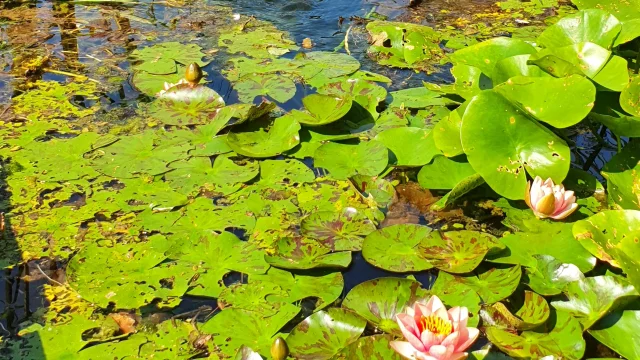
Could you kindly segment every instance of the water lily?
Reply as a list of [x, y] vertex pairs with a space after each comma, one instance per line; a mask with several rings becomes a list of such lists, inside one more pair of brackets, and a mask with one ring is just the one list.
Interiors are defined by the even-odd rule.
[[532, 183], [528, 183], [527, 191], [525, 196], [525, 200], [528, 206], [533, 210], [535, 215], [540, 219], [549, 218], [558, 220], [563, 219], [570, 215], [577, 209], [578, 205], [573, 191], [566, 191], [563, 185], [555, 185], [552, 179], [550, 178], [543, 182], [541, 177], [537, 176]]
[[454, 360], [467, 358], [468, 353], [464, 352], [476, 339], [480, 331], [476, 328], [467, 327], [468, 311], [467, 307], [453, 307], [447, 311], [444, 305], [437, 296], [432, 296], [427, 303], [416, 302], [413, 307], [406, 308], [405, 312], [397, 315], [396, 319], [406, 341], [393, 341], [389, 344], [394, 350], [407, 359], [432, 360]]

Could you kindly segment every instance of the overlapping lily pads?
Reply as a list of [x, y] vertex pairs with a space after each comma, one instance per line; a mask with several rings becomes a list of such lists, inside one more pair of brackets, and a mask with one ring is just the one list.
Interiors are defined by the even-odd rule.
[[363, 142], [356, 145], [351, 145], [335, 143], [328, 143], [321, 146], [316, 150], [314, 157], [314, 167], [327, 169], [333, 178], [338, 179], [344, 179], [356, 175], [375, 176], [380, 174], [386, 167], [388, 163], [388, 150], [382, 143], [375, 141]]

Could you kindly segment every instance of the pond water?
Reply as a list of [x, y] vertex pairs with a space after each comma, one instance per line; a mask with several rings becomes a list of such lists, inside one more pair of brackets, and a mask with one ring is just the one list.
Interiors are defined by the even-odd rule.
[[[25, 0], [0, 3], [0, 263], [4, 269], [0, 291], [0, 354], [12, 359], [115, 358], [268, 358], [273, 336], [286, 336], [293, 359], [400, 358], [387, 344], [402, 337], [394, 316], [416, 300], [438, 295], [447, 307], [464, 306], [469, 309], [469, 326], [480, 327], [479, 339], [467, 349], [474, 358], [569, 358], [627, 356], [639, 348], [612, 340], [638, 310], [637, 275], [624, 247], [608, 255], [584, 239], [594, 237], [585, 220], [600, 213], [640, 209], [625, 189], [637, 188], [635, 128], [611, 125], [614, 109], [598, 112], [609, 96], [620, 104], [619, 74], [610, 68], [610, 78], [580, 71], [579, 65], [559, 76], [554, 65], [530, 62], [545, 45], [543, 31], [579, 11], [567, 1], [335, 0], [247, 0], [85, 1]], [[579, 209], [564, 221], [538, 220], [523, 199], [529, 174], [555, 178], [578, 196]], [[604, 52], [631, 64], [637, 53], [612, 40]], [[635, 213], [593, 226], [607, 236], [610, 226], [636, 226]], [[615, 294], [598, 303], [587, 294], [600, 286]], [[638, 115], [624, 107], [615, 115], [633, 123]], [[490, 123], [503, 116], [515, 130]], [[528, 56], [500, 68], [494, 62]], [[621, 329], [603, 325], [615, 315]], [[495, 37], [506, 43], [482, 50]], [[524, 344], [535, 337], [541, 349]], [[625, 87], [631, 73], [624, 62]], [[602, 45], [609, 37], [586, 40]]]

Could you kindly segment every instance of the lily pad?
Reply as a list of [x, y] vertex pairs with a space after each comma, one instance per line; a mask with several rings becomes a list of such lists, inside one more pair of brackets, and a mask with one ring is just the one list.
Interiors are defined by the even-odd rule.
[[350, 145], [334, 143], [328, 143], [321, 146], [316, 150], [314, 157], [314, 167], [327, 169], [332, 177], [336, 179], [346, 179], [354, 175], [377, 176], [385, 169], [388, 163], [388, 150], [382, 143], [375, 141], [362, 142], [357, 145]]
[[435, 282], [429, 292], [431, 295], [437, 295], [448, 307], [463, 306], [469, 310], [468, 326], [478, 326], [480, 318], [479, 314], [481, 307], [480, 305], [482, 301], [480, 297], [473, 288], [457, 281], [457, 277], [448, 273], [442, 271], [439, 272]]
[[297, 50], [298, 48], [294, 41], [287, 38], [285, 33], [278, 30], [270, 24], [262, 23], [256, 27], [251, 27], [247, 28], [243, 26], [238, 29], [221, 34], [218, 40], [218, 45], [225, 48], [228, 53], [232, 54], [243, 53], [248, 56], [259, 59], [266, 59], [280, 56], [287, 53], [291, 50]]
[[457, 51], [451, 55], [451, 60], [455, 65], [462, 64], [475, 67], [481, 70], [488, 77], [493, 77], [493, 70], [498, 62], [503, 59], [518, 55], [531, 54], [535, 54], [536, 50], [533, 46], [521, 40], [507, 37], [498, 37], [482, 42], [477, 44]]
[[420, 283], [409, 279], [395, 278], [388, 277], [370, 280], [355, 286], [347, 295], [342, 304], [343, 308], [353, 311], [385, 332], [389, 332], [400, 335], [401, 333], [395, 319], [396, 315], [405, 311], [406, 308], [411, 306], [418, 300], [424, 300], [427, 296], [427, 291], [421, 288]]
[[202, 191], [211, 192], [223, 195], [227, 195], [240, 189], [243, 183], [250, 181], [257, 176], [259, 171], [257, 162], [249, 162], [244, 165], [238, 165], [225, 156], [218, 156], [212, 164], [211, 159], [204, 157], [194, 157], [188, 160], [178, 161], [170, 164], [170, 168], [173, 170], [165, 175], [166, 180], [170, 183], [173, 188], [184, 194], [200, 193]]
[[622, 91], [620, 95], [620, 104], [622, 108], [628, 113], [635, 116], [640, 116], [640, 76], [635, 76], [631, 81]]
[[[493, 91], [484, 91], [475, 97], [470, 103], [464, 115], [462, 125], [462, 143], [469, 162], [472, 166], [496, 192], [510, 199], [524, 199], [527, 181], [525, 169], [533, 176], [540, 176], [544, 178], [552, 178], [559, 184], [568, 173], [570, 162], [570, 151], [565, 142], [552, 132], [538, 123], [497, 93]], [[485, 121], [489, 116], [493, 121]]]
[[256, 274], [251, 276], [249, 282], [256, 281], [263, 283], [274, 284], [285, 291], [285, 295], [268, 295], [266, 299], [272, 302], [285, 301], [292, 303], [311, 297], [318, 298], [315, 310], [320, 310], [332, 304], [339, 298], [343, 291], [344, 283], [342, 274], [338, 272], [316, 275], [310, 275], [294, 274], [288, 271], [282, 270], [277, 268], [271, 267], [266, 274]]
[[545, 323], [548, 319], [550, 315], [550, 309], [548, 304], [544, 297], [531, 291], [525, 291], [524, 303], [522, 307], [514, 314], [522, 320], [522, 323], [519, 329], [524, 330], [532, 329]]
[[572, 3], [576, 5], [580, 10], [593, 9], [595, 8], [610, 12], [614, 16], [621, 22], [621, 32], [615, 40], [614, 47], [631, 41], [640, 36], [640, 5], [635, 1], [630, 1], [620, 2], [613, 0], [572, 0]]
[[[487, 234], [474, 231], [462, 230], [464, 231], [432, 232], [423, 240], [419, 246], [420, 255], [427, 259], [433, 266], [441, 270], [453, 273], [467, 273], [473, 271], [482, 261], [488, 252], [502, 247], [492, 235]], [[486, 280], [490, 282], [494, 280]]]
[[436, 124], [433, 130], [434, 141], [438, 149], [447, 157], [454, 157], [463, 154], [464, 152], [461, 140], [461, 133], [462, 119], [461, 114], [464, 115], [468, 103], [463, 103], [458, 109], [451, 111], [451, 113]]
[[543, 332], [525, 331], [518, 335], [512, 333], [495, 327], [488, 327], [486, 331], [487, 336], [490, 341], [501, 350], [510, 356], [517, 358], [540, 358], [550, 355], [563, 358], [576, 360], [581, 359], [584, 354], [586, 345], [582, 335], [582, 330], [579, 322], [566, 313], [560, 311], [555, 313], [555, 322], [549, 332]]
[[187, 153], [192, 147], [189, 143], [178, 144], [158, 144], [158, 141], [153, 131], [148, 131], [136, 135], [128, 136], [122, 138], [117, 142], [105, 148], [97, 150], [102, 155], [92, 161], [92, 166], [98, 171], [106, 175], [121, 178], [132, 178], [141, 174], [158, 175], [166, 172], [170, 170], [167, 166], [168, 163], [188, 157]]
[[284, 160], [264, 160], [260, 162], [260, 181], [269, 184], [279, 183], [290, 184], [313, 182], [315, 178], [315, 174], [313, 172], [307, 165], [300, 161], [291, 159]]
[[442, 51], [437, 44], [440, 42], [440, 34], [430, 27], [408, 23], [381, 21], [373, 21], [368, 23], [366, 28], [372, 39], [372, 44], [368, 52], [375, 56], [378, 62], [383, 65], [405, 68], [427, 69], [429, 64], [429, 60], [442, 56]]
[[385, 145], [392, 152], [396, 160], [394, 165], [414, 167], [425, 165], [431, 161], [433, 157], [440, 152], [436, 147], [431, 130], [409, 127], [399, 127], [385, 130], [378, 134], [374, 139]]
[[301, 322], [291, 331], [286, 340], [291, 355], [297, 359], [312, 359], [317, 360], [330, 359], [341, 350], [357, 340], [363, 332], [366, 325], [366, 320], [352, 312], [344, 309], [336, 308], [331, 308], [326, 311], [318, 311]]
[[268, 75], [257, 76], [250, 79], [242, 80], [234, 84], [234, 88], [238, 93], [241, 101], [247, 103], [252, 103], [257, 96], [267, 96], [280, 103], [284, 103], [291, 99], [295, 96], [297, 90], [296, 85], [292, 80], [284, 76], [270, 74]]
[[511, 77], [549, 77], [550, 75], [542, 70], [540, 67], [530, 64], [529, 61], [531, 54], [527, 54], [523, 55], [518, 55], [503, 59], [498, 62], [493, 70], [492, 81], [494, 86], [507, 82]]
[[200, 331], [207, 333], [214, 333], [219, 335], [214, 337], [214, 343], [219, 347], [221, 352], [229, 356], [235, 355], [236, 351], [243, 346], [249, 346], [257, 352], [264, 356], [268, 355], [273, 341], [278, 335], [278, 333], [283, 326], [297, 315], [300, 309], [293, 305], [285, 305], [275, 315], [266, 317], [258, 312], [238, 309], [231, 309], [222, 311], [201, 326]]
[[565, 289], [566, 285], [572, 282], [584, 279], [584, 276], [578, 267], [572, 264], [563, 263], [548, 255], [534, 255], [536, 262], [536, 266], [524, 268], [527, 276], [526, 284], [537, 293], [546, 296], [558, 295]]
[[431, 206], [431, 210], [440, 211], [444, 210], [451, 205], [455, 203], [455, 201], [476, 188], [484, 184], [485, 180], [478, 174], [473, 174], [463, 179], [452, 188], [450, 192], [449, 192], [434, 204]]
[[273, 157], [293, 148], [300, 142], [299, 129], [300, 131], [300, 125], [295, 119], [284, 117], [276, 119], [268, 132], [263, 130], [259, 130], [254, 132], [241, 132], [243, 133], [230, 132], [227, 136], [227, 142], [230, 148], [237, 153], [248, 157], [257, 158], [262, 158]]
[[417, 88], [412, 88], [395, 91], [388, 94], [392, 97], [392, 101], [389, 107], [399, 107], [413, 109], [422, 109], [431, 106], [437, 105], [444, 106], [457, 104], [456, 102], [450, 99], [441, 97], [440, 92], [432, 91], [424, 87], [419, 87]]
[[485, 303], [490, 304], [500, 301], [510, 296], [516, 289], [519, 283], [522, 274], [520, 266], [515, 266], [506, 269], [492, 268], [477, 275], [471, 275], [463, 277], [456, 277], [456, 281], [468, 286], [475, 290]]
[[640, 358], [640, 311], [628, 310], [613, 312], [605, 317], [588, 331], [595, 339], [618, 353], [628, 359]]
[[621, 25], [617, 18], [606, 11], [595, 9], [580, 10], [576, 13], [564, 17], [556, 23], [545, 30], [538, 38], [537, 43], [543, 47], [550, 48], [567, 46], [579, 43], [590, 42], [607, 49], [611, 48], [621, 29]]
[[395, 339], [392, 335], [375, 335], [358, 338], [358, 340], [345, 348], [333, 358], [339, 360], [400, 360], [403, 358], [389, 346], [389, 342]]
[[302, 237], [296, 237], [292, 238], [286, 237], [278, 241], [273, 255], [265, 255], [265, 260], [272, 266], [285, 269], [294, 269], [303, 270], [319, 268], [347, 268], [351, 262], [351, 254], [349, 251], [331, 252], [331, 249], [318, 243], [319, 242]]
[[383, 87], [365, 79], [361, 79], [353, 78], [352, 74], [348, 79], [330, 83], [319, 89], [318, 88], [318, 93], [333, 96], [339, 98], [350, 98], [359, 104], [376, 117], [378, 113], [377, 108], [382, 101], [384, 101], [387, 95], [387, 90]]
[[337, 121], [346, 115], [352, 107], [352, 99], [348, 97], [337, 97], [328, 95], [316, 94], [305, 97], [302, 101], [307, 112], [303, 112], [295, 110], [290, 115], [301, 123], [308, 126], [319, 126], [328, 124]]
[[579, 320], [585, 330], [590, 328], [600, 319], [623, 304], [627, 303], [631, 300], [640, 297], [640, 294], [629, 284], [625, 281], [614, 276], [598, 276], [594, 277], [588, 277], [584, 279], [569, 283], [565, 291], [568, 301], [557, 301], [550, 303], [553, 307], [559, 310], [565, 311], [574, 317]]
[[640, 171], [640, 144], [636, 142], [632, 141], [625, 146], [622, 152], [617, 154], [607, 162], [602, 170], [602, 174], [607, 180], [607, 189], [609, 198], [622, 209], [640, 210], [640, 174], [637, 173]]
[[421, 271], [429, 269], [434, 266], [420, 253], [419, 248], [424, 239], [430, 234], [431, 229], [428, 227], [410, 224], [399, 224], [383, 228], [371, 233], [365, 238], [362, 249], [362, 255], [367, 262], [375, 266], [389, 271], [398, 272], [406, 272]]
[[357, 251], [361, 250], [364, 237], [376, 230], [376, 225], [363, 214], [354, 208], [346, 208], [341, 212], [329, 211], [321, 212], [317, 212], [305, 218], [300, 225], [302, 235], [315, 240], [330, 248], [333, 251]]
[[183, 84], [172, 87], [153, 102], [149, 109], [151, 117], [160, 121], [168, 125], [193, 125], [206, 124], [216, 120], [218, 116], [224, 117], [225, 113], [220, 113], [220, 109], [225, 105], [223, 98], [213, 90], [202, 85], [197, 86], [193, 88], [188, 85]]
[[139, 71], [144, 71], [153, 74], [168, 74], [176, 72], [176, 62], [186, 66], [191, 63], [196, 63], [203, 68], [208, 63], [201, 60], [205, 55], [201, 52], [201, 48], [195, 44], [183, 44], [176, 42], [165, 42], [133, 51], [130, 56], [135, 61], [140, 61], [143, 63], [135, 65], [135, 69]]
[[477, 174], [468, 162], [461, 162], [442, 156], [435, 156], [432, 163], [423, 166], [418, 174], [418, 181], [423, 188], [428, 189], [434, 189], [438, 190], [443, 189], [447, 190], [453, 188], [466, 178], [475, 174]]

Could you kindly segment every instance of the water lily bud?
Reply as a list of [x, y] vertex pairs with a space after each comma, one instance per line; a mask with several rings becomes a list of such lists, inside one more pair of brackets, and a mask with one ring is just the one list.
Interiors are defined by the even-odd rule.
[[203, 74], [202, 70], [198, 64], [196, 63], [192, 63], [186, 68], [185, 78], [191, 85], [195, 85], [199, 83], [203, 76]]
[[525, 194], [525, 200], [527, 204], [533, 211], [536, 217], [541, 219], [548, 218], [559, 220], [563, 219], [570, 215], [577, 209], [578, 205], [573, 191], [568, 191], [560, 184], [556, 185], [551, 178], [544, 181], [538, 175], [532, 183], [528, 183], [527, 190]]
[[271, 347], [270, 352], [273, 359], [274, 360], [285, 360], [289, 353], [289, 351], [288, 347], [285, 341], [282, 337], [277, 337], [274, 341]]

